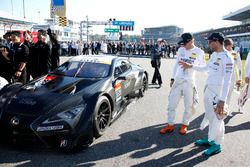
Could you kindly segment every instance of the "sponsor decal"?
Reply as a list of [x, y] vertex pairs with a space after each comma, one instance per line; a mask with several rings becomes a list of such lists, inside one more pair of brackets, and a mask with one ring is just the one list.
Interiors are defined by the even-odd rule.
[[226, 70], [226, 73], [232, 73], [232, 70]]
[[85, 58], [80, 60], [82, 61], [80, 62], [85, 62], [96, 63], [105, 64], [109, 64], [110, 66], [111, 62], [111, 61], [107, 59], [108, 60], [95, 58], [90, 59], [92, 58], [87, 59]]
[[197, 54], [196, 53], [192, 53], [191, 58], [196, 59], [197, 58]]
[[38, 132], [45, 131], [59, 130], [63, 129], [65, 127], [62, 125], [59, 125], [55, 126], [51, 126], [37, 127], [37, 130]]
[[236, 53], [232, 53], [232, 56], [235, 61], [237, 57], [237, 54]]
[[116, 98], [116, 102], [120, 102], [118, 101], [122, 100], [122, 95], [121, 97], [122, 93], [121, 90], [122, 92], [121, 86], [121, 82], [117, 82], [115, 85], [115, 92]]
[[181, 58], [180, 60], [190, 64], [194, 63], [192, 62], [194, 61], [189, 59], [183, 58]]
[[221, 58], [217, 58], [215, 62], [213, 63], [218, 66], [219, 66], [221, 61]]

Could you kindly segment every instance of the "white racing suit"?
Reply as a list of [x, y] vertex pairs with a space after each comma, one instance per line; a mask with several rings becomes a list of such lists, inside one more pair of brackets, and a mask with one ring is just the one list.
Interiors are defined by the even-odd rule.
[[182, 123], [186, 125], [189, 125], [190, 120], [195, 113], [195, 110], [198, 103], [198, 94], [195, 86], [194, 83], [186, 80], [176, 79], [171, 89], [170, 93], [168, 97], [168, 123], [172, 125], [174, 124], [176, 109], [179, 102], [182, 96], [184, 97], [184, 108], [185, 106]]
[[206, 86], [205, 89], [204, 94], [204, 98], [205, 114], [204, 118], [201, 124], [200, 129], [202, 130], [209, 124], [208, 136], [208, 140], [211, 141], [215, 141], [216, 144], [221, 144], [224, 139], [224, 134], [225, 130], [224, 125], [224, 119], [219, 119], [218, 116], [214, 111], [215, 107], [215, 103], [219, 102], [218, 101], [219, 95], [220, 94], [221, 86]]
[[168, 113], [167, 112], [168, 120], [168, 124], [172, 125], [175, 123], [175, 119], [176, 109], [179, 102], [182, 96], [184, 97], [184, 108], [185, 106], [184, 113], [182, 123], [185, 125], [189, 125], [190, 120], [194, 114], [198, 101], [198, 94], [195, 87], [195, 71], [192, 69], [188, 69], [184, 70], [178, 63], [179, 61], [183, 61], [200, 66], [205, 66], [204, 52], [200, 49], [196, 47], [193, 48], [187, 51], [184, 47], [180, 47], [182, 48], [179, 48], [175, 66], [174, 66], [172, 78], [176, 79], [175, 80], [170, 91], [168, 98], [168, 109], [167, 107]]
[[242, 64], [241, 59], [239, 53], [234, 52], [236, 51], [230, 51], [232, 52], [228, 52], [231, 54], [234, 61], [234, 72], [232, 76], [231, 81], [230, 87], [226, 103], [229, 107], [229, 105], [231, 98], [232, 93], [236, 82], [236, 79], [235, 72], [239, 81], [240, 80], [242, 79], [242, 72], [241, 74]]
[[202, 129], [204, 129], [209, 123], [208, 137], [208, 141], [214, 141], [215, 143], [220, 145], [223, 141], [224, 137], [224, 121], [214, 112], [215, 106], [218, 101], [221, 101], [226, 102], [230, 86], [231, 79], [233, 71], [233, 60], [229, 53], [230, 52], [225, 51], [223, 52], [215, 52], [212, 54], [207, 66], [201, 67], [203, 68], [194, 66], [192, 68], [198, 71], [208, 71], [208, 77], [205, 90], [204, 99], [205, 115], [200, 127]]

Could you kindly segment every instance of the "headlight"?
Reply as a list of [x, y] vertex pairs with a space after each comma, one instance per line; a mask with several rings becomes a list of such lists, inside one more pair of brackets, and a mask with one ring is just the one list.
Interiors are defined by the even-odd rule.
[[56, 115], [51, 117], [52, 118], [49, 118], [42, 122], [43, 126], [45, 124], [55, 123], [57, 122], [66, 121], [70, 126], [74, 126], [79, 120], [82, 114], [86, 107], [86, 104], [82, 105], [80, 105], [74, 108], [61, 112]]

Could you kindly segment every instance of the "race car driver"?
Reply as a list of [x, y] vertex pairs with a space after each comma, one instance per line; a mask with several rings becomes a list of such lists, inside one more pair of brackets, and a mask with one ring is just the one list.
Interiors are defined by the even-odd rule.
[[168, 118], [166, 127], [160, 130], [160, 134], [165, 134], [173, 131], [174, 128], [176, 109], [181, 97], [184, 96], [184, 104], [185, 108], [183, 116], [182, 125], [179, 131], [180, 134], [183, 135], [187, 133], [187, 129], [189, 125], [190, 120], [195, 112], [195, 107], [197, 103], [198, 97], [197, 92], [195, 86], [195, 73], [193, 69], [184, 69], [179, 65], [179, 61], [183, 61], [198, 66], [205, 66], [204, 51], [194, 45], [194, 39], [191, 33], [185, 33], [181, 35], [182, 39], [179, 44], [184, 46], [179, 48], [177, 57], [176, 62], [174, 67], [170, 87], [171, 85], [171, 89], [168, 98]]

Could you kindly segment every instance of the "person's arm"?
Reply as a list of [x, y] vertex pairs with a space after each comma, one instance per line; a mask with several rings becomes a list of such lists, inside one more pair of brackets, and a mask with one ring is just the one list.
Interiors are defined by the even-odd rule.
[[236, 83], [238, 87], [240, 87], [242, 78], [242, 62], [239, 54], [237, 52], [237, 58], [235, 64], [236, 62], [236, 67], [237, 71], [236, 69], [237, 76], [238, 78]]
[[246, 60], [245, 67], [245, 81], [248, 85], [249, 81], [249, 75], [250, 61], [250, 52], [249, 52]]
[[27, 46], [23, 45], [21, 46], [22, 48], [22, 56], [20, 61], [21, 61], [17, 70], [15, 74], [17, 77], [20, 77], [23, 71], [26, 66], [26, 64], [28, 60], [29, 50]]
[[177, 58], [173, 68], [172, 77], [170, 78], [174, 79], [177, 71], [178, 65], [178, 58]]
[[220, 101], [221, 101], [225, 102], [228, 95], [229, 90], [231, 81], [231, 78], [233, 74], [233, 62], [231, 58], [227, 57], [225, 59], [224, 57], [223, 68], [223, 76], [224, 80], [222, 90], [220, 98], [219, 96]]

